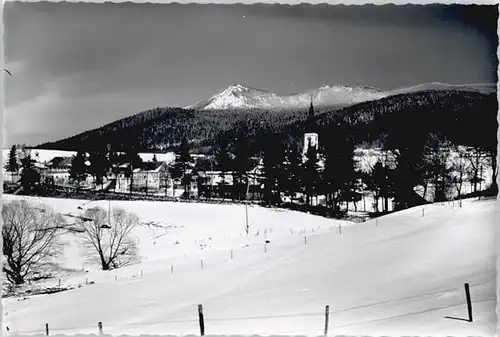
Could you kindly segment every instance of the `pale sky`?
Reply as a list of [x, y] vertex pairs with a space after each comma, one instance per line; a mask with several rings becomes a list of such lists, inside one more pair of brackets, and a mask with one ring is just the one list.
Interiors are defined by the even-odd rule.
[[497, 7], [488, 7], [485, 12], [466, 12], [463, 7], [419, 6], [389, 7], [367, 6], [350, 7], [340, 6], [234, 5], [190, 5], [59, 3], [9, 3], [4, 6], [5, 64], [14, 76], [6, 78], [6, 147], [16, 143], [38, 144], [47, 141], [58, 140], [142, 111], [160, 106], [186, 106], [207, 98], [230, 85], [237, 83], [282, 94], [304, 91], [324, 85], [360, 85], [389, 89], [436, 81], [458, 84], [495, 82]]

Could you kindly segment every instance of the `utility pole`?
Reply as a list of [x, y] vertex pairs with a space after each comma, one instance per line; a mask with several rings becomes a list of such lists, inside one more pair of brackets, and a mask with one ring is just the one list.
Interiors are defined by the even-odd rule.
[[130, 164], [130, 180], [129, 178], [130, 186], [130, 196], [132, 196], [132, 192], [133, 180], [133, 167], [131, 163]]
[[168, 188], [167, 183], [167, 174], [165, 174], [165, 199], [167, 196], [167, 192]]
[[479, 181], [479, 189], [481, 193], [482, 190], [482, 185], [483, 169], [483, 165], [480, 166]]
[[248, 202], [249, 184], [249, 176], [247, 173], [247, 180], [246, 178], [247, 184], [245, 206], [246, 225], [246, 233], [248, 237], [249, 231], [248, 214]]
[[109, 199], [108, 202], [108, 224], [110, 228], [111, 226], [111, 222], [110, 218], [111, 212], [111, 199]]
[[209, 194], [209, 199], [212, 199], [213, 195], [213, 177], [214, 167], [215, 153], [213, 147], [212, 150], [212, 158], [210, 162], [211, 168], [210, 176], [209, 181], [210, 179]]

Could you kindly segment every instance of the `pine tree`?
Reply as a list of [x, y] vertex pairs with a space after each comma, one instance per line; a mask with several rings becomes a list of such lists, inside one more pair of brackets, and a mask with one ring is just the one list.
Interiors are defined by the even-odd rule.
[[376, 207], [378, 212], [378, 199], [381, 198], [384, 200], [384, 207], [383, 211], [388, 212], [388, 199], [393, 196], [394, 192], [394, 170], [389, 167], [387, 163], [380, 160], [378, 160], [373, 167], [370, 173], [369, 177], [366, 181], [367, 185], [370, 190], [374, 192], [376, 201]]
[[244, 139], [238, 139], [235, 143], [234, 154], [234, 158], [232, 158], [232, 167], [234, 168], [233, 175], [233, 198], [240, 200], [244, 199], [246, 196], [246, 191], [248, 184], [248, 172], [251, 168], [250, 154], [250, 150], [248, 145]]
[[264, 202], [270, 205], [273, 205], [281, 202], [281, 193], [283, 186], [284, 174], [285, 150], [282, 141], [276, 136], [274, 136], [266, 143], [263, 149], [263, 170], [264, 192]]
[[204, 158], [197, 161], [194, 167], [194, 171], [197, 178], [198, 195], [207, 197], [209, 200], [211, 197], [211, 191], [207, 188], [210, 181], [206, 174], [207, 172], [211, 170], [211, 164], [212, 158]]
[[449, 163], [450, 153], [450, 147], [448, 142], [437, 135], [430, 134], [424, 149], [424, 162], [425, 176], [430, 183], [434, 186], [435, 192], [435, 202], [445, 201], [447, 198], [447, 193], [452, 185], [451, 168]]
[[17, 158], [17, 149], [16, 145], [13, 145], [11, 149], [9, 154], [9, 158], [8, 162], [6, 166], [6, 170], [9, 172], [15, 173], [19, 171], [19, 166]]
[[356, 169], [356, 164], [354, 160], [354, 144], [348, 137], [344, 138], [339, 148], [341, 154], [340, 158], [341, 177], [342, 177], [340, 193], [341, 201], [347, 202], [347, 209], [349, 202], [355, 202], [361, 199], [357, 191], [357, 182], [359, 175]]
[[131, 194], [133, 193], [134, 179], [134, 175], [133, 173], [135, 169], [140, 169], [143, 165], [143, 161], [139, 154], [136, 146], [132, 144], [127, 146], [125, 152], [123, 156], [123, 162], [128, 165], [128, 169], [126, 171], [125, 175], [130, 178], [129, 189], [129, 193]]
[[29, 154], [28, 156], [27, 156], [21, 160], [22, 167], [20, 181], [23, 191], [28, 192], [32, 191], [39, 185], [41, 178], [40, 173], [36, 169], [34, 165], [34, 161]]
[[193, 171], [192, 173], [193, 162], [192, 158], [190, 154], [190, 149], [189, 144], [186, 138], [183, 138], [179, 147], [176, 154], [176, 159], [174, 171], [176, 172], [177, 178], [181, 177], [181, 183], [184, 188], [184, 193], [185, 197], [190, 198], [189, 192], [192, 180], [193, 180]]
[[140, 156], [138, 151], [136, 147], [131, 147], [126, 151], [124, 160], [130, 165], [132, 170], [136, 168], [142, 168], [143, 162], [142, 158]]
[[348, 136], [346, 130], [339, 128], [332, 132], [323, 136], [323, 145], [321, 149], [321, 153], [324, 160], [324, 167], [321, 176], [321, 185], [320, 192], [326, 196], [327, 200], [327, 205], [332, 208], [335, 212], [339, 212], [340, 202], [350, 202], [360, 199], [360, 195], [356, 192], [359, 176], [355, 170], [354, 153], [354, 143]]
[[102, 148], [90, 153], [90, 162], [89, 173], [94, 176], [96, 185], [100, 184], [101, 186], [104, 182], [103, 180], [109, 171], [110, 167], [110, 162], [105, 149]]
[[82, 151], [78, 151], [76, 155], [72, 157], [70, 172], [70, 180], [77, 184], [78, 186], [83, 181], [84, 181], [88, 172], [88, 169], [86, 165], [86, 153]]
[[282, 187], [284, 192], [290, 197], [292, 202], [293, 202], [296, 192], [299, 192], [301, 189], [301, 159], [302, 157], [298, 147], [294, 142], [286, 147], [285, 160], [283, 166], [283, 173], [281, 177], [282, 179], [280, 183]]
[[[396, 120], [403, 125], [391, 126], [391, 132], [387, 133], [384, 140], [384, 148], [392, 152], [396, 160], [396, 167], [394, 173], [394, 191], [395, 209], [397, 210], [409, 208], [423, 203], [423, 199], [419, 197], [414, 191], [414, 187], [423, 184], [423, 159], [424, 149], [428, 136], [428, 132], [426, 127], [422, 125], [422, 120], [418, 117], [420, 112], [426, 113], [417, 109], [416, 111], [411, 111], [407, 114], [403, 114]], [[404, 115], [404, 118], [400, 117]]]
[[335, 212], [338, 208], [339, 198], [342, 184], [341, 169], [339, 165], [339, 159], [338, 153], [336, 150], [336, 143], [330, 139], [326, 139], [326, 141], [322, 147], [322, 156], [324, 160], [324, 168], [321, 176], [322, 184], [322, 191], [326, 197], [327, 207], [331, 207]]
[[231, 170], [232, 161], [229, 152], [229, 147], [228, 142], [224, 139], [221, 138], [217, 140], [215, 152], [215, 159], [217, 167], [220, 172], [220, 176], [222, 180], [219, 186], [220, 193], [219, 193], [221, 197], [225, 197], [225, 191], [224, 191], [226, 184], [225, 177], [226, 179], [227, 172]]
[[119, 166], [121, 161], [120, 159], [121, 159], [117, 152], [112, 149], [114, 148], [111, 148], [109, 152], [108, 161], [109, 159], [109, 166], [113, 174], [117, 175], [119, 170]]

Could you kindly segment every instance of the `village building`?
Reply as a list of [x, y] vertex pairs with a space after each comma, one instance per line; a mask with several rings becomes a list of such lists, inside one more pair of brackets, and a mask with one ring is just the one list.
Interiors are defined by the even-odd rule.
[[[237, 173], [232, 171], [208, 170], [206, 171], [200, 171], [197, 173], [198, 177], [198, 192], [200, 196], [207, 198], [232, 198], [234, 191], [234, 178]], [[249, 200], [255, 200], [262, 197], [262, 184], [263, 162], [261, 158], [255, 158], [250, 158], [253, 168], [245, 173], [248, 180], [248, 184], [245, 190], [245, 197]]]
[[55, 157], [45, 164], [46, 168], [45, 175], [49, 180], [55, 184], [68, 184], [70, 179], [70, 171], [72, 163], [72, 157]]
[[162, 161], [160, 162], [148, 162], [144, 163], [142, 168], [135, 169], [132, 173], [132, 190], [149, 192], [156, 193], [160, 191], [160, 189], [165, 188], [168, 184], [168, 167], [166, 163]]

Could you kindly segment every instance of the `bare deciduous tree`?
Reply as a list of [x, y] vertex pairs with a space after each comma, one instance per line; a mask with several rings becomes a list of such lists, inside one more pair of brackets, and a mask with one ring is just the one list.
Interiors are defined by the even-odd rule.
[[27, 277], [41, 270], [46, 263], [53, 257], [60, 253], [60, 246], [58, 243], [58, 229], [64, 221], [60, 215], [55, 213], [50, 209], [46, 207], [35, 207], [24, 201], [13, 201], [4, 204], [2, 210], [3, 228], [2, 226], [3, 248], [3, 254], [5, 258], [2, 269], [9, 281], [15, 284], [21, 284], [25, 283]]
[[93, 219], [82, 224], [84, 243], [92, 252], [91, 257], [98, 260], [103, 270], [115, 269], [128, 264], [134, 261], [137, 255], [137, 247], [135, 241], [131, 236], [131, 232], [138, 223], [138, 218], [135, 214], [129, 213], [122, 209], [112, 209], [111, 214], [99, 207], [95, 207], [87, 210], [85, 213], [85, 218]]
[[475, 194], [478, 190], [477, 186], [485, 180], [482, 176], [481, 168], [483, 165], [486, 166], [486, 162], [485, 160], [486, 156], [484, 152], [478, 147], [471, 147], [466, 150], [465, 156], [469, 159], [468, 168], [468, 174], [470, 183], [473, 184], [473, 191]]
[[463, 147], [456, 146], [454, 149], [457, 154], [457, 158], [454, 158], [452, 166], [453, 171], [452, 174], [452, 182], [455, 186], [459, 202], [460, 207], [462, 207], [462, 193], [463, 185], [467, 178], [467, 174], [470, 169], [469, 163], [466, 157], [466, 151]]
[[452, 181], [451, 176], [452, 168], [450, 164], [451, 148], [450, 142], [435, 134], [430, 134], [424, 148], [424, 173], [425, 178], [424, 179], [434, 187], [434, 201], [439, 202], [447, 200], [449, 196], [449, 192], [452, 186]]

